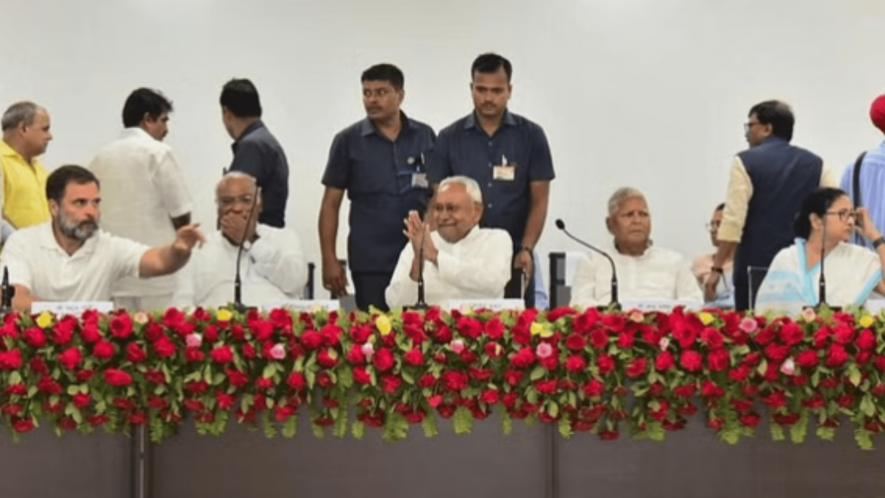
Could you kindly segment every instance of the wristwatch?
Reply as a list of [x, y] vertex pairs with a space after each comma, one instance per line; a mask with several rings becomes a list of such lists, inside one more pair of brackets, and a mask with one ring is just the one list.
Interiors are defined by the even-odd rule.
[[721, 267], [717, 267], [715, 266], [711, 268], [711, 270], [712, 272], [720, 274], [724, 274], [724, 269]]
[[527, 245], [523, 245], [520, 250], [521, 251], [526, 251], [530, 253], [531, 254], [533, 254], [533, 249], [532, 247]]
[[885, 244], [885, 236], [880, 236], [880, 237], [876, 239], [872, 242], [874, 249], [877, 249], [880, 245]]
[[258, 240], [259, 237], [257, 233], [256, 233], [252, 239], [253, 240], [248, 240], [244, 241], [243, 245], [243, 249], [247, 251], [249, 251], [251, 248], [254, 242]]

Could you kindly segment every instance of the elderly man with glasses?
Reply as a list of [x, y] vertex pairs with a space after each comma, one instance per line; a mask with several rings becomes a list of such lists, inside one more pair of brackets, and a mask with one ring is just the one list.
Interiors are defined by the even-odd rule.
[[237, 259], [240, 244], [244, 247], [240, 263], [243, 301], [252, 306], [300, 298], [307, 279], [306, 262], [296, 235], [290, 230], [257, 223], [263, 204], [254, 176], [239, 172], [229, 172], [219, 181], [216, 188], [216, 202], [218, 210], [217, 231], [211, 234], [201, 249], [195, 251], [189, 263], [178, 275], [178, 285], [173, 300], [176, 306], [220, 307], [233, 301]]

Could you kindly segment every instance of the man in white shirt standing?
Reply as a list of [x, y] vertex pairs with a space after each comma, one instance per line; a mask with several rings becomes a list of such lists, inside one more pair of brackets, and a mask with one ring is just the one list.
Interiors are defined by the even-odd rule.
[[[123, 111], [124, 130], [119, 138], [102, 149], [88, 167], [104, 182], [103, 205], [105, 209], [102, 227], [111, 233], [151, 246], [167, 243], [174, 237], [177, 229], [190, 223], [192, 204], [183, 173], [174, 158], [170, 147], [161, 142], [168, 132], [169, 113], [173, 110], [171, 102], [158, 92], [147, 88], [139, 88], [131, 93], [125, 103]], [[126, 277], [113, 285], [113, 299], [117, 307], [134, 310], [161, 310], [170, 306], [175, 284], [174, 275], [148, 280]]]
[[106, 301], [110, 299], [112, 283], [124, 277], [147, 278], [171, 274], [185, 265], [191, 254], [193, 247], [205, 240], [197, 225], [189, 224], [178, 229], [174, 241], [169, 245], [152, 248], [134, 241], [112, 235], [99, 229], [101, 195], [99, 181], [91, 171], [79, 166], [67, 165], [56, 169], [47, 179], [46, 194], [51, 215], [50, 221], [17, 231], [10, 236], [0, 255], [0, 265], [8, 269], [11, 283], [15, 289], [13, 308], [27, 312], [34, 301]]
[[290, 229], [272, 227], [257, 222], [263, 203], [255, 178], [243, 172], [229, 172], [219, 181], [216, 190], [216, 202], [218, 210], [218, 230], [209, 236], [205, 245], [195, 252], [190, 264], [179, 274], [173, 301], [176, 306], [220, 307], [233, 302], [238, 249], [241, 242], [244, 248], [240, 264], [242, 298], [245, 304], [256, 306], [300, 298], [307, 280], [306, 262], [297, 237]]
[[[649, 210], [644, 194], [633, 188], [620, 188], [609, 199], [606, 224], [609, 231], [614, 237], [613, 246], [607, 251], [615, 261], [619, 285], [619, 297], [622, 301], [650, 299], [691, 301], [701, 304], [703, 300], [701, 289], [683, 257], [674, 251], [652, 246], [650, 237], [651, 225]], [[589, 307], [609, 304], [611, 299], [611, 264], [601, 256], [594, 254], [578, 262], [572, 288], [571, 306]]]
[[408, 306], [417, 303], [419, 274], [423, 252], [423, 272], [427, 304], [438, 305], [455, 299], [483, 299], [502, 298], [507, 284], [511, 277], [512, 243], [507, 230], [480, 228], [478, 224], [483, 214], [482, 192], [476, 181], [466, 176], [452, 176], [440, 182], [430, 216], [434, 217], [436, 231], [430, 231], [429, 224], [422, 222], [417, 212], [411, 211], [405, 222], [405, 232], [410, 242], [401, 253], [390, 284], [385, 291], [386, 302], [392, 307]]

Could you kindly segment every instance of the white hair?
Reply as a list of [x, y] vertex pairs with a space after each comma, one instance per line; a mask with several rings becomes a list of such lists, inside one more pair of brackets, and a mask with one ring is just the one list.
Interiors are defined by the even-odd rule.
[[22, 123], [29, 125], [33, 124], [36, 114], [41, 111], [46, 112], [41, 106], [29, 101], [23, 101], [11, 105], [4, 113], [0, 122], [0, 126], [4, 132], [18, 127]]
[[623, 187], [616, 190], [609, 199], [608, 204], [608, 212], [609, 216], [616, 214], [622, 203], [629, 199], [633, 199], [637, 198], [645, 200], [645, 197], [642, 192], [635, 188], [631, 187]]
[[463, 186], [471, 199], [473, 201], [481, 204], [483, 202], [481, 189], [478, 183], [473, 179], [468, 176], [452, 176], [442, 180], [437, 190], [440, 191], [452, 184], [459, 184]]
[[257, 186], [257, 181], [255, 177], [246, 173], [238, 171], [231, 171], [224, 174], [219, 180], [216, 184], [216, 197], [219, 190], [222, 186], [226, 182], [231, 179], [247, 179], [252, 182], [253, 186]]

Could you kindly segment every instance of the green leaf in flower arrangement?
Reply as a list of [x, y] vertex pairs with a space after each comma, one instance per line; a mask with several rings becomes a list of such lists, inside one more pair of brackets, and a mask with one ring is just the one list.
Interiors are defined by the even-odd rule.
[[662, 442], [665, 437], [665, 432], [663, 426], [660, 422], [650, 422], [647, 427], [646, 436], [649, 439], [653, 441]]
[[79, 392], [82, 394], [88, 394], [89, 392], [89, 388], [87, 384], [81, 384], [79, 387]]
[[79, 393], [79, 386], [75, 385], [69, 385], [67, 389], [67, 395], [72, 396]]
[[808, 424], [809, 420], [807, 414], [803, 414], [799, 420], [794, 424], [790, 427], [791, 441], [795, 444], [800, 444], [805, 442], [808, 431]]
[[266, 400], [267, 409], [270, 410], [271, 410], [276, 406], [276, 402], [273, 398], [269, 397]]
[[223, 373], [219, 372], [218, 372], [214, 374], [211, 385], [215, 385], [217, 386], [223, 384], [224, 381], [226, 377]]
[[273, 377], [277, 371], [276, 364], [271, 362], [266, 365], [263, 370], [262, 374], [263, 378], [269, 379]]
[[314, 435], [317, 439], [324, 439], [325, 435], [325, 432], [323, 427], [317, 424], [313, 423], [311, 425], [312, 431]]
[[304, 374], [306, 379], [308, 388], [310, 389], [314, 388], [316, 375], [315, 371], [311, 370], [305, 370]]
[[539, 365], [534, 368], [530, 374], [530, 380], [535, 381], [540, 379], [544, 377], [546, 373], [546, 369], [542, 366]]
[[166, 385], [161, 384], [156, 386], [154, 390], [154, 394], [158, 396], [163, 395], [166, 391]]
[[785, 435], [782, 425], [772, 422], [770, 425], [770, 431], [772, 440], [776, 442], [780, 442], [785, 440]]
[[351, 433], [354, 439], [360, 440], [364, 437], [365, 431], [365, 425], [359, 421], [355, 421], [351, 426]]
[[513, 423], [512, 419], [508, 413], [504, 410], [499, 410], [502, 427], [502, 434], [506, 436], [512, 435], [513, 427]]
[[868, 417], [874, 417], [876, 410], [875, 404], [870, 394], [865, 394], [862, 399], [860, 405], [860, 411]]
[[768, 363], [766, 359], [763, 359], [757, 368], [757, 373], [760, 375], [765, 375], [766, 372], [768, 367]]
[[292, 416], [287, 419], [284, 423], [281, 432], [284, 437], [288, 438], [292, 438], [296, 435], [297, 431], [297, 424], [298, 420], [297, 416]]
[[555, 402], [551, 401], [547, 403], [547, 413], [552, 417], [557, 417], [559, 413], [559, 405]]
[[560, 419], [558, 423], [558, 430], [561, 436], [565, 439], [569, 439], [573, 434], [572, 430], [571, 425], [568, 420], [564, 419]]
[[207, 364], [204, 369], [203, 375], [203, 379], [206, 383], [211, 385], [212, 379], [213, 378], [212, 373], [211, 364]]
[[538, 395], [537, 391], [533, 388], [529, 388], [526, 392], [526, 399], [529, 403], [533, 404], [537, 403], [538, 399]]
[[29, 398], [33, 398], [36, 393], [38, 392], [38, 388], [36, 386], [32, 386], [28, 388], [28, 392], [27, 397]]
[[[277, 429], [273, 422], [271, 418], [271, 412], [268, 410], [262, 412], [262, 424], [264, 431], [265, 435], [269, 440], [276, 436], [277, 432]], [[269, 403], [272, 400], [268, 399]]]
[[862, 427], [855, 428], [855, 439], [859, 447], [864, 450], [873, 450], [873, 445], [871, 437], [871, 433]]
[[820, 381], [820, 372], [819, 370], [815, 370], [811, 377], [811, 384], [813, 387], [817, 387], [819, 385]]
[[22, 379], [21, 374], [17, 371], [12, 371], [9, 376], [8, 383], [8, 385], [12, 385], [21, 383]]
[[338, 381], [343, 388], [348, 389], [353, 386], [353, 377], [352, 370], [347, 366], [342, 366], [339, 372], [338, 377]]
[[740, 438], [740, 432], [733, 428], [729, 428], [723, 430], [719, 433], [722, 440], [727, 443], [731, 445], [737, 444]]
[[405, 370], [404, 369], [401, 373], [402, 377], [403, 380], [407, 383], [411, 385], [415, 385], [415, 380], [413, 376]]
[[249, 411], [253, 404], [254, 400], [253, 395], [249, 394], [244, 394], [241, 399], [241, 411], [245, 413]]
[[827, 441], [833, 441], [835, 437], [835, 429], [828, 427], [818, 427], [816, 433], [819, 439]]
[[851, 363], [848, 368], [849, 376], [849, 380], [853, 386], [859, 386], [862, 377], [858, 367], [855, 363]]
[[424, 419], [421, 424], [422, 430], [426, 438], [433, 438], [439, 435], [438, 430], [436, 424], [436, 420], [434, 414], [430, 412]]
[[473, 421], [472, 413], [466, 407], [459, 406], [455, 411], [453, 419], [454, 421], [454, 430], [455, 434], [468, 434], [472, 431]]
[[304, 356], [300, 356], [295, 362], [293, 366], [293, 371], [299, 372], [304, 370]]
[[184, 379], [184, 383], [199, 381], [202, 377], [201, 371], [200, 373], [198, 370], [187, 375]]

